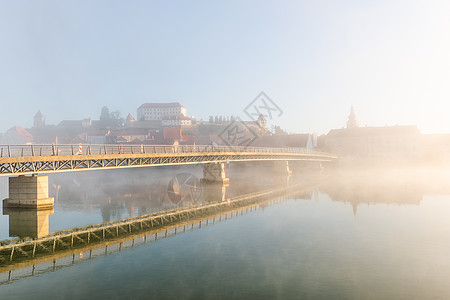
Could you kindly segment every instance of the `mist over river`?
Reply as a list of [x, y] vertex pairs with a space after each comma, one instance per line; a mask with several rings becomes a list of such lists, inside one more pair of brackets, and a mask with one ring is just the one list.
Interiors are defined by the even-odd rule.
[[[152, 168], [55, 174], [49, 176], [50, 195], [55, 198], [54, 211], [48, 213], [48, 232], [105, 222], [176, 208], [225, 201], [247, 194], [286, 187], [294, 187], [302, 190], [272, 202], [262, 202], [254, 209], [237, 213], [225, 221], [217, 222], [145, 244], [140, 239], [119, 251], [89, 256], [89, 252], [81, 252], [73, 256], [74, 263], [63, 263], [61, 257], [36, 266], [32, 276], [32, 266], [20, 267], [0, 273], [0, 299], [92, 299], [151, 299], [300, 299], [450, 299], [450, 219], [448, 215], [450, 208], [450, 171], [442, 169], [384, 169], [318, 170], [310, 169], [288, 176], [275, 176], [263, 168], [254, 173], [251, 168], [238, 167], [228, 170], [230, 181], [228, 186], [206, 187], [196, 181], [203, 175], [200, 167], [181, 167], [176, 168]], [[10, 226], [13, 214], [0, 214], [0, 241], [17, 238], [11, 232], [24, 232]], [[7, 198], [7, 177], [0, 179], [0, 195]], [[181, 187], [188, 188], [186, 193], [179, 192]]]

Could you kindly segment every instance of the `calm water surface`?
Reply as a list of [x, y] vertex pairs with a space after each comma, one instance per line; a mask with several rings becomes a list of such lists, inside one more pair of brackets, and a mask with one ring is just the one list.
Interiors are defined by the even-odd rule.
[[[124, 298], [153, 299], [300, 299], [450, 299], [450, 255], [450, 204], [449, 171], [422, 170], [407, 173], [355, 171], [343, 172], [323, 182], [322, 186], [294, 199], [289, 199], [228, 220], [169, 238], [139, 246], [26, 278], [7, 281], [7, 274], [1, 274], [0, 299], [120, 299]], [[110, 174], [107, 182], [98, 179], [98, 175], [83, 179], [79, 174], [63, 174], [50, 176], [50, 184], [61, 185], [54, 212], [49, 217], [50, 231], [57, 230], [136, 215], [177, 205], [165, 195], [172, 177], [187, 170], [165, 170], [144, 175], [134, 172], [128, 173], [126, 182], [117, 184], [115, 177], [124, 173]], [[278, 186], [285, 181], [268, 177], [257, 182], [252, 178], [232, 180], [226, 192], [229, 197], [271, 186]], [[1, 215], [0, 234], [2, 239], [9, 239], [8, 215]], [[291, 183], [307, 180], [308, 173], [299, 178], [291, 178]], [[2, 196], [6, 196], [6, 181], [1, 180]], [[199, 168], [188, 171], [200, 176]], [[55, 188], [50, 193], [55, 196]]]

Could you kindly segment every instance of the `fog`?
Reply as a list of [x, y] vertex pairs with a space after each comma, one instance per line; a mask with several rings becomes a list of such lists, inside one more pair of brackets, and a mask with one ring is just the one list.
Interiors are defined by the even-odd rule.
[[[113, 298], [127, 291], [131, 295], [160, 298], [230, 298], [285, 299], [289, 298], [346, 299], [450, 298], [450, 288], [445, 280], [450, 274], [450, 223], [447, 213], [450, 208], [450, 121], [446, 108], [450, 93], [450, 22], [448, 1], [304, 1], [132, 1], [24, 1], [0, 1], [0, 101], [3, 113], [0, 122], [0, 200], [6, 200], [0, 209], [0, 278], [0, 298], [33, 294], [33, 282], [67, 298]], [[153, 247], [142, 244], [128, 253], [108, 254], [106, 244], [103, 258], [77, 267], [75, 260], [84, 256], [66, 239], [46, 246], [40, 241], [88, 226], [99, 226], [145, 216], [205, 207], [232, 208], [233, 200], [249, 198], [258, 209], [243, 210], [230, 221], [161, 241], [155, 235]], [[43, 261], [53, 261], [52, 273], [36, 278], [10, 279], [14, 272], [28, 273], [13, 260], [34, 261], [37, 246], [52, 251]], [[74, 273], [56, 268], [55, 250], [70, 252]], [[8, 180], [25, 171], [37, 185], [11, 186]], [[138, 161], [146, 166], [116, 169], [119, 157], [126, 164]], [[61, 282], [78, 282], [85, 278], [82, 288], [77, 291]], [[202, 162], [221, 162], [208, 169]], [[173, 227], [185, 221], [169, 219]], [[76, 166], [101, 170], [72, 170]], [[42, 207], [25, 210], [39, 201]], [[132, 235], [131, 226], [123, 237]]]

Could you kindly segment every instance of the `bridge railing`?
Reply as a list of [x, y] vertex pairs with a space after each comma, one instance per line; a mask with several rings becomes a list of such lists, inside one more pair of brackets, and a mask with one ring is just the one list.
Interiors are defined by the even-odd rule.
[[311, 150], [306, 148], [301, 148], [287, 147], [281, 148], [259, 147], [229, 146], [207, 145], [180, 145], [176, 146], [158, 145], [132, 145], [110, 144], [97, 145], [89, 144], [83, 144], [71, 145], [63, 144], [53, 145], [34, 144], [32, 145], [0, 145], [0, 157], [19, 157], [42, 156], [92, 155], [119, 154], [137, 154], [160, 153], [194, 153], [217, 152], [243, 152], [266, 153], [281, 153], [304, 154], [329, 155], [331, 154]]

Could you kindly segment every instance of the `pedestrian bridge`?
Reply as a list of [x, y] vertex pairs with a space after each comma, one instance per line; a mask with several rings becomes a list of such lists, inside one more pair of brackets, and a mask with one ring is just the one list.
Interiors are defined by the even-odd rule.
[[331, 162], [338, 158], [333, 154], [314, 151], [303, 148], [278, 148], [227, 146], [180, 146], [116, 145], [8, 145], [0, 146], [0, 176], [20, 175], [9, 179], [9, 197], [3, 201], [3, 207], [13, 208], [18, 207], [22, 208], [45, 209], [52, 208], [54, 204], [54, 199], [48, 196], [48, 176], [38, 176], [47, 173], [106, 169], [174, 165], [203, 164], [203, 182], [228, 184], [228, 179], [225, 174], [225, 163], [240, 161], [273, 161], [274, 173], [290, 175], [289, 161]]
[[38, 174], [56, 172], [79, 171], [99, 169], [124, 168], [167, 165], [177, 165], [207, 163], [219, 163], [239, 161], [296, 161], [300, 160], [307, 161], [325, 162], [337, 160], [337, 156], [333, 154], [309, 150], [305, 148], [276, 148], [229, 146], [180, 146], [114, 145], [2, 145], [0, 149], [0, 176]]

